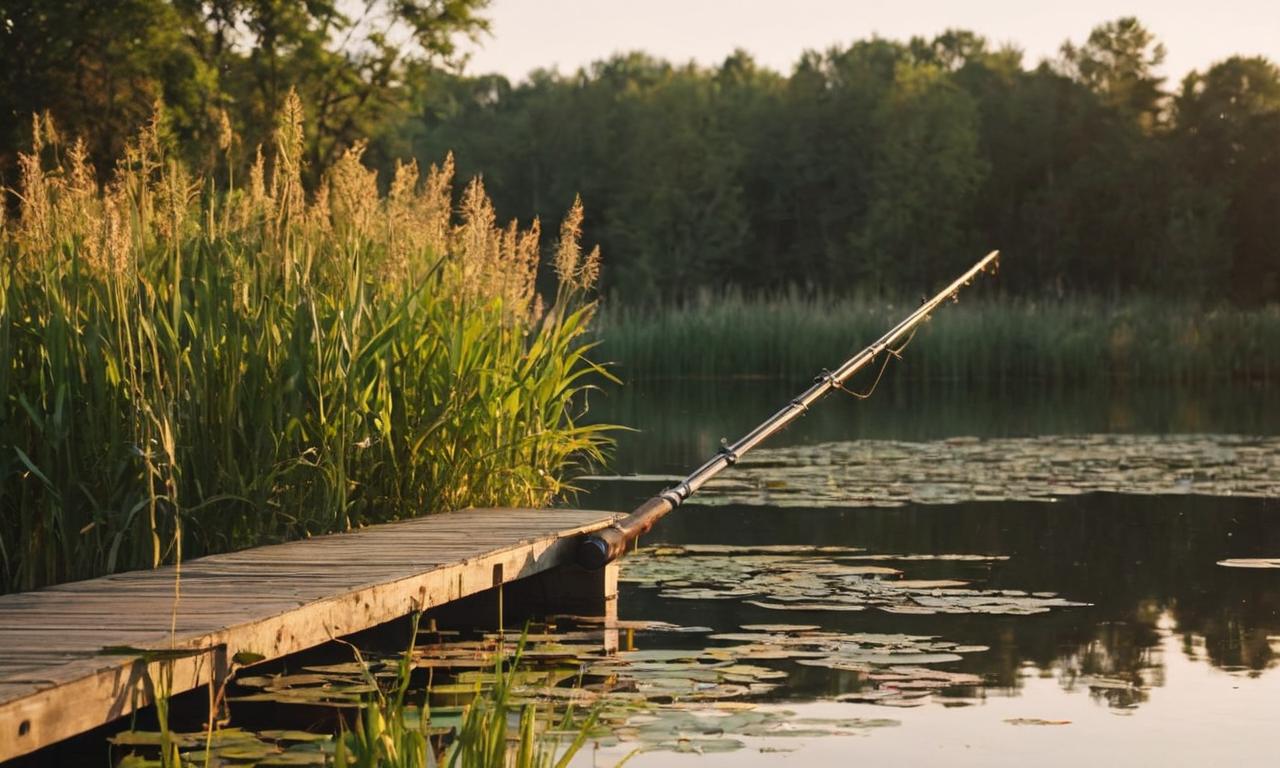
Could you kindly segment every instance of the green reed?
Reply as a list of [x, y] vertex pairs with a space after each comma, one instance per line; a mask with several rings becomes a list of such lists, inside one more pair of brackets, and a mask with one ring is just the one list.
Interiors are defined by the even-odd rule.
[[[416, 165], [400, 166], [385, 196], [354, 146], [327, 172], [318, 191], [304, 192], [301, 180], [302, 111], [295, 97], [279, 120], [274, 148], [258, 153], [243, 187], [227, 187], [194, 177], [169, 153], [162, 111], [131, 145], [107, 185], [98, 185], [80, 143], [63, 146], [47, 121], [36, 121], [36, 144], [22, 159], [19, 214], [0, 228], [0, 591], [23, 589], [276, 540], [337, 531], [440, 510], [489, 505], [543, 505], [562, 492], [578, 465], [602, 459], [608, 428], [578, 423], [586, 390], [611, 375], [589, 358], [598, 254], [578, 249], [581, 208], [575, 205], [562, 226], [554, 258], [559, 289], [546, 309], [533, 287], [540, 258], [539, 228], [500, 227], [479, 181], [454, 201], [451, 158], [420, 181]], [[220, 143], [230, 165], [240, 148], [228, 133]]]
[[[1228, 379], [1274, 381], [1280, 374], [1280, 307], [1206, 309], [1191, 305], [1141, 299], [1111, 301], [1083, 298], [1046, 301], [1018, 301], [962, 296], [957, 304], [945, 304], [914, 338], [904, 364], [898, 364], [894, 378], [921, 381], [946, 381], [969, 385], [1025, 381], [1064, 385], [1118, 379], [1209, 385]], [[732, 376], [743, 375], [789, 377], [833, 366], [875, 339], [914, 308], [914, 302], [816, 298], [791, 295], [767, 299], [748, 299], [733, 294], [657, 309], [607, 306], [598, 321], [602, 358], [616, 361], [627, 379]]]
[[[428, 690], [424, 692], [422, 709], [416, 709], [406, 701], [414, 667], [412, 645], [400, 656], [395, 677], [387, 691], [369, 670], [356, 646], [350, 646], [372, 694], [362, 702], [349, 731], [345, 727], [335, 738], [334, 765], [352, 765], [361, 768], [428, 768], [435, 765], [463, 768], [566, 768], [586, 743], [599, 715], [592, 711], [580, 722], [576, 722], [571, 707], [559, 722], [539, 721], [534, 704], [514, 702], [516, 682], [528, 635], [527, 625], [511, 655], [500, 651], [494, 657], [493, 686], [477, 691], [443, 753], [436, 750], [429, 736], [432, 732]], [[417, 637], [420, 614], [413, 614], [411, 637]], [[547, 728], [573, 736], [565, 745]], [[508, 733], [513, 716], [519, 718], [516, 732]]]
[[[598, 712], [592, 711], [580, 722], [575, 721], [574, 711], [571, 706], [558, 723], [551, 720], [540, 722], [534, 704], [513, 702], [513, 690], [527, 635], [527, 627], [515, 652], [509, 659], [501, 652], [495, 658], [494, 687], [478, 693], [467, 708], [453, 741], [441, 762], [449, 768], [566, 768], [586, 743], [598, 720]], [[547, 733], [548, 728], [557, 733], [573, 735], [568, 743], [563, 745], [554, 734]], [[513, 715], [519, 716], [515, 733], [508, 733]], [[504, 672], [503, 665], [508, 662], [510, 668]]]

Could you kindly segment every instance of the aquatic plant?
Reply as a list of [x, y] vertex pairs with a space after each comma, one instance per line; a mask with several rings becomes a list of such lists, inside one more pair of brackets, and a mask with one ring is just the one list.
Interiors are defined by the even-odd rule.
[[[425, 691], [421, 708], [405, 703], [415, 665], [415, 650], [412, 644], [399, 657], [390, 691], [384, 691], [357, 647], [350, 645], [365, 686], [369, 689], [353, 719], [353, 727], [335, 737], [334, 764], [366, 768], [425, 768], [439, 764], [472, 768], [564, 768], [583, 747], [596, 721], [595, 712], [576, 725], [571, 708], [558, 723], [539, 723], [535, 706], [528, 704], [517, 707], [512, 700], [528, 632], [527, 626], [512, 654], [505, 653], [500, 646], [493, 656], [492, 687], [477, 687], [472, 701], [463, 709], [458, 723], [439, 728], [430, 706], [431, 685]], [[440, 755], [429, 740], [432, 735], [450, 735], [447, 750]], [[547, 731], [553, 725], [558, 732], [573, 732], [571, 743], [564, 745]], [[518, 712], [519, 724], [515, 734], [508, 734], [509, 720]], [[417, 639], [420, 614], [414, 614], [411, 636]]]
[[[389, 665], [384, 661], [369, 661], [357, 646], [339, 640], [351, 649], [355, 662], [319, 667], [286, 683], [280, 677], [246, 678], [236, 682], [247, 687], [277, 687], [277, 691], [238, 697], [238, 701], [255, 700], [322, 703], [348, 711], [335, 735], [292, 730], [247, 731], [240, 728], [218, 728], [217, 703], [212, 703], [205, 732], [178, 733], [169, 726], [170, 687], [161, 680], [153, 690], [157, 731], [128, 730], [111, 737], [110, 744], [128, 750], [117, 764], [126, 768], [167, 768], [185, 765], [222, 765], [227, 760], [264, 765], [330, 765], [363, 768], [426, 768], [443, 765], [471, 768], [564, 768], [587, 742], [597, 722], [598, 710], [579, 718], [570, 706], [557, 721], [540, 721], [535, 704], [515, 701], [514, 692], [527, 675], [521, 668], [528, 628], [510, 654], [499, 644], [492, 656], [491, 685], [464, 685], [474, 693], [469, 705], [432, 709], [429, 696], [437, 688], [429, 682], [418, 705], [409, 701], [413, 671], [418, 667], [418, 654], [412, 644]], [[412, 637], [418, 638], [419, 613], [412, 616]], [[515, 733], [507, 732], [513, 716], [519, 719]]]
[[[477, 694], [465, 714], [445, 761], [448, 767], [475, 768], [565, 768], [586, 743], [598, 717], [598, 711], [590, 712], [581, 722], [575, 723], [574, 710], [571, 706], [558, 723], [543, 724], [540, 730], [536, 706], [530, 703], [518, 705], [513, 702], [513, 693], [517, 685], [519, 664], [525, 647], [523, 636], [510, 660], [510, 670], [504, 671], [505, 654], [498, 654], [495, 661], [495, 685], [484, 694]], [[571, 742], [564, 746], [553, 736], [545, 736], [547, 726], [558, 732], [572, 734]], [[513, 747], [508, 730], [511, 713], [519, 711], [519, 719]]]
[[[1033, 593], [1009, 589], [981, 589], [966, 580], [904, 578], [901, 568], [888, 565], [925, 560], [989, 563], [1007, 559], [1002, 556], [958, 554], [926, 556], [914, 555], [867, 554], [856, 548], [779, 545], [750, 547], [719, 545], [654, 546], [633, 556], [622, 579], [659, 590], [662, 598], [684, 600], [740, 600], [745, 604], [772, 611], [851, 612], [874, 610], [895, 614], [960, 614], [1029, 615], [1086, 605], [1044, 591]], [[867, 635], [846, 646], [842, 655], [814, 664], [837, 668], [868, 663], [926, 664], [961, 659], [957, 655], [974, 649], [948, 642], [901, 644], [896, 636], [878, 637]], [[711, 637], [752, 643], [769, 641], [767, 634], [710, 635]]]
[[[714, 479], [687, 503], [702, 505], [746, 504], [773, 507], [841, 508], [1021, 501], [1056, 502], [1067, 496], [1104, 492], [1162, 496], [1187, 495], [1264, 499], [1280, 497], [1280, 438], [1232, 434], [1141, 435], [1115, 433], [1027, 437], [957, 438], [930, 441], [852, 440], [762, 448], [738, 462], [733, 474]], [[635, 482], [631, 477], [599, 478], [601, 482]], [[675, 477], [647, 476], [674, 483]]]
[[[757, 662], [795, 661], [847, 671], [853, 668], [885, 679], [857, 687], [862, 699], [896, 707], [924, 704], [932, 693], [975, 686], [982, 681], [973, 675], [918, 666], [944, 664], [985, 648], [944, 642], [930, 636], [847, 634], [820, 630], [816, 625], [745, 625], [746, 633], [710, 634], [715, 645], [675, 648], [665, 645], [673, 634], [685, 638], [713, 633], [709, 627], [681, 626], [659, 621], [629, 621], [577, 616], [555, 617], [531, 633], [526, 627], [513, 654], [510, 633], [487, 633], [481, 638], [459, 638], [456, 633], [425, 634], [413, 652], [413, 666], [442, 675], [428, 682], [424, 707], [405, 707], [400, 716], [412, 727], [424, 726], [429, 734], [457, 733], [455, 738], [436, 752], [444, 764], [498, 766], [504, 753], [508, 764], [548, 766], [562, 762], [587, 743], [624, 761], [629, 755], [645, 751], [716, 752], [744, 748], [739, 736], [787, 739], [804, 736], [852, 734], [895, 722], [881, 718], [796, 719], [792, 711], [763, 702], [786, 683], [789, 673]], [[392, 668], [404, 661], [373, 657], [358, 664], [309, 666], [300, 674], [242, 679], [239, 684], [261, 691], [236, 699], [311, 706], [323, 701], [351, 709], [355, 696], [367, 697], [375, 679], [393, 679]], [[625, 630], [629, 640], [620, 653], [604, 653], [605, 634]], [[464, 706], [425, 704], [455, 701], [465, 697]], [[350, 756], [354, 739], [348, 733], [344, 748]], [[636, 650], [636, 637], [655, 648]]]
[[[369, 693], [363, 700], [353, 719], [353, 727], [338, 734], [335, 740], [334, 764], [341, 766], [354, 765], [358, 768], [427, 768], [436, 764], [435, 754], [429, 741], [429, 710], [425, 701], [421, 711], [415, 712], [406, 703], [412, 669], [412, 644], [399, 658], [390, 692], [386, 692], [371, 672], [358, 648], [350, 643], [361, 676]], [[411, 637], [416, 637], [421, 614], [414, 614]]]
[[[1135, 381], [1174, 382], [1205, 386], [1231, 379], [1271, 382], [1280, 374], [1280, 307], [1239, 308], [1202, 306], [1186, 302], [1133, 299], [1114, 301], [1081, 297], [1052, 302], [979, 298], [965, 299], [920, 329], [902, 363], [893, 365], [887, 380], [916, 383], [940, 382], [978, 388], [1030, 382], [1056, 386], [1094, 382]], [[607, 305], [597, 325], [603, 358], [618, 361], [627, 379], [722, 377], [747, 375], [792, 378], [816, 374], [878, 337], [915, 307], [916, 301], [829, 298], [791, 293], [769, 298], [751, 298], [729, 292], [674, 306]], [[1017, 254], [1009, 254], [1006, 269], [1016, 269]]]
[[[547, 303], [535, 289], [540, 260], [540, 224], [500, 226], [479, 179], [468, 184], [455, 213], [452, 157], [420, 176], [416, 163], [398, 166], [385, 196], [362, 160], [363, 145], [348, 148], [312, 192], [303, 189], [301, 104], [291, 96], [277, 123], [273, 148], [256, 151], [247, 179], [197, 179], [175, 158], [163, 108], [129, 145], [106, 186], [99, 185], [82, 143], [60, 144], [47, 119], [36, 120], [33, 151], [23, 155], [15, 216], [0, 225], [0, 591], [23, 589], [266, 542], [336, 531], [440, 510], [493, 505], [543, 505], [565, 490], [577, 466], [602, 459], [608, 428], [581, 423], [586, 392], [610, 374], [588, 357], [599, 251], [584, 254], [578, 243], [583, 212], [576, 204], [562, 224], [554, 256], [555, 291]], [[242, 148], [229, 134], [219, 143], [230, 170]]]

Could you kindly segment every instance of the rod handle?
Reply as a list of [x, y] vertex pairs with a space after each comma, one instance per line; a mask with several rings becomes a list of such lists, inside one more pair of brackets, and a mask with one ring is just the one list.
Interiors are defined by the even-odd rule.
[[671, 501], [658, 495], [646, 501], [633, 512], [610, 526], [583, 537], [578, 543], [575, 559], [580, 566], [588, 570], [598, 570], [625, 553], [629, 545], [641, 535], [648, 532], [659, 520], [674, 508]]

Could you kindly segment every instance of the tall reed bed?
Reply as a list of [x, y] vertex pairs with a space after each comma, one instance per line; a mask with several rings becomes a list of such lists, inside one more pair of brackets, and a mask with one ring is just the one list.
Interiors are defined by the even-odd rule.
[[[1020, 381], [1071, 384], [1111, 379], [1131, 379], [1204, 385], [1231, 379], [1274, 381], [1280, 378], [1280, 307], [1201, 309], [1191, 305], [1139, 299], [1112, 301], [1085, 298], [1039, 302], [967, 297], [962, 292], [959, 303], [943, 305], [912, 341], [911, 351], [894, 376], [917, 380], [942, 380], [971, 385]], [[816, 298], [790, 295], [768, 299], [749, 299], [731, 294], [701, 299], [682, 306], [657, 309], [607, 306], [598, 323], [602, 358], [618, 361], [626, 378], [717, 377], [739, 375], [792, 377], [833, 366], [880, 335], [917, 306], [914, 302]]]
[[584, 391], [610, 374], [588, 358], [599, 254], [579, 249], [581, 206], [575, 205], [561, 226], [553, 262], [558, 288], [546, 307], [534, 287], [541, 252], [539, 224], [499, 226], [481, 183], [473, 180], [455, 204], [451, 157], [421, 178], [415, 164], [398, 165], [386, 196], [361, 160], [362, 146], [349, 149], [310, 194], [302, 186], [303, 108], [292, 96], [276, 125], [274, 146], [255, 153], [246, 179], [232, 174], [241, 147], [228, 128], [221, 137], [224, 183], [195, 177], [171, 153], [162, 109], [131, 143], [105, 186], [98, 183], [81, 144], [61, 142], [48, 120], [36, 120], [33, 152], [22, 156], [17, 215], [0, 223], [0, 587], [9, 592], [124, 569], [154, 566], [183, 557], [472, 505], [541, 505], [562, 491], [578, 464], [601, 459], [608, 430], [578, 423]]

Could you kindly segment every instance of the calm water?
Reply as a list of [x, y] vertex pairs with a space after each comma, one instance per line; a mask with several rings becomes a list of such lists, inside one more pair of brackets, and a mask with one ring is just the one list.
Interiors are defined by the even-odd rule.
[[[1280, 557], [1280, 499], [1094, 494], [1047, 503], [987, 502], [880, 509], [689, 505], [669, 516], [644, 544], [814, 544], [863, 548], [870, 553], [933, 555], [965, 553], [1008, 557], [980, 562], [925, 560], [903, 567], [905, 579], [962, 579], [980, 588], [1051, 592], [1088, 605], [1033, 615], [907, 615], [881, 612], [775, 611], [734, 599], [687, 600], [664, 598], [651, 586], [623, 583], [621, 615], [733, 631], [743, 624], [797, 622], [841, 632], [927, 635], [989, 648], [942, 667], [980, 675], [984, 685], [961, 694], [935, 696], [908, 708], [834, 701], [835, 696], [862, 688], [858, 674], [788, 663], [789, 678], [774, 696], [799, 717], [889, 717], [900, 723], [859, 736], [798, 739], [775, 753], [776, 743], [718, 755], [639, 755], [632, 764], [742, 765], [788, 759], [819, 764], [983, 765], [1004, 764], [1275, 765], [1280, 756], [1280, 570], [1228, 569], [1215, 564], [1224, 558]], [[1000, 437], [1089, 433], [1274, 435], [1280, 433], [1280, 395], [1234, 387], [1207, 395], [1124, 388], [1080, 393], [1003, 392], [974, 399], [951, 390], [883, 390], [871, 401], [830, 400], [770, 445], [791, 445], [866, 438], [925, 441], [959, 436]], [[592, 401], [595, 417], [638, 428], [620, 439], [615, 467], [620, 473], [683, 474], [713, 452], [722, 437], [735, 438], [788, 398], [802, 383], [731, 381], [635, 386]], [[643, 482], [598, 482], [579, 504], [626, 510], [662, 486]], [[999, 483], [978, 473], [974, 482]]]
[[[664, 751], [637, 753], [628, 766], [831, 765], [1277, 765], [1280, 756], [1280, 570], [1225, 568], [1216, 563], [1227, 558], [1280, 558], [1280, 498], [1109, 493], [1061, 496], [1056, 502], [988, 500], [1001, 486], [998, 464], [968, 441], [954, 441], [927, 455], [959, 458], [960, 486], [982, 487], [984, 500], [868, 508], [840, 502], [840, 482], [869, 475], [877, 452], [898, 451], [890, 473], [915, 471], [901, 443], [864, 443], [858, 451], [835, 452], [828, 444], [854, 440], [928, 442], [963, 437], [992, 438], [977, 446], [1016, 446], [1035, 473], [1107, 472], [1092, 446], [1121, 443], [1125, 450], [1105, 454], [1150, 487], [1191, 488], [1213, 472], [1218, 488], [1275, 489], [1239, 467], [1280, 468], [1280, 442], [1196, 436], [1280, 436], [1280, 393], [1239, 387], [1198, 395], [1174, 390], [1126, 388], [1071, 393], [1010, 390], [975, 396], [940, 387], [885, 389], [865, 403], [834, 395], [767, 447], [790, 447], [792, 461], [819, 471], [787, 475], [788, 482], [812, 482], [830, 470], [833, 485], [786, 507], [730, 503], [686, 505], [663, 521], [622, 565], [621, 618], [664, 622], [700, 631], [638, 630], [625, 663], [650, 670], [649, 684], [698, 684], [728, 648], [743, 682], [766, 683], [758, 694], [730, 696], [728, 702], [684, 694], [623, 724], [634, 732], [647, 719], [692, 716], [661, 737], [599, 742], [573, 762], [575, 766], [614, 766], [638, 746], [664, 743]], [[782, 404], [806, 382], [728, 381], [634, 386], [604, 394], [591, 402], [592, 417], [636, 428], [622, 435], [612, 469], [624, 475], [682, 475]], [[337, 727], [333, 709], [284, 695], [257, 703], [237, 698], [258, 690], [245, 681], [232, 689], [231, 724], [254, 731], [302, 727], [329, 734]], [[633, 479], [590, 481], [578, 505], [627, 511], [667, 483]], [[25, 764], [103, 764], [115, 725], [69, 743]], [[350, 664], [350, 647], [334, 644], [254, 669], [254, 676], [315, 671], [310, 665]], [[1069, 459], [1059, 435], [1161, 435], [1169, 472], [1188, 483], [1160, 483], [1160, 470], [1133, 452], [1151, 450], [1147, 440], [1076, 440]], [[202, 692], [178, 701], [175, 728], [199, 732], [208, 709]], [[726, 473], [768, 486], [782, 463], [766, 458]], [[771, 653], [807, 638], [834, 650], [826, 659]], [[368, 653], [399, 654], [403, 632], [359, 639]], [[769, 729], [744, 727], [742, 717], [771, 717]], [[689, 740], [700, 755], [669, 751], [676, 740]], [[778, 553], [777, 546], [826, 547], [822, 552]], [[961, 606], [962, 612], [921, 613], [931, 605]], [[587, 672], [587, 689], [610, 676], [612, 672]], [[761, 638], [766, 656], [740, 650]], [[1231, 460], [1232, 450], [1252, 451], [1249, 462]], [[1217, 446], [1199, 453], [1183, 450], [1199, 442]]]

